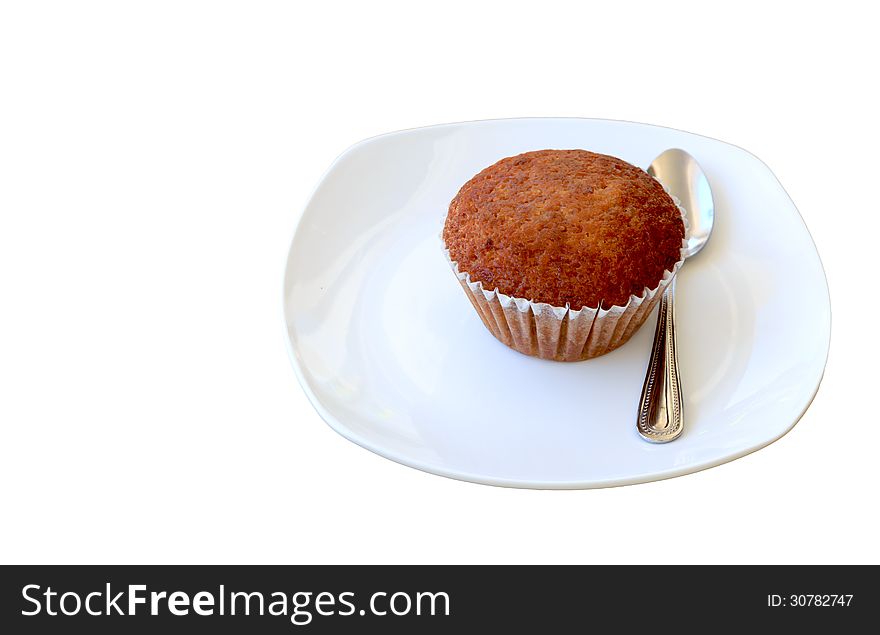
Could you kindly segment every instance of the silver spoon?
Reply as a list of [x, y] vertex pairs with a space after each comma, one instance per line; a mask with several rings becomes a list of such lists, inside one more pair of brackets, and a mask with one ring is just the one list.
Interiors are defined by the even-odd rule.
[[[665, 443], [675, 440], [682, 433], [684, 426], [683, 403], [676, 343], [674, 302], [676, 282], [674, 278], [661, 298], [651, 355], [641, 396], [637, 424], [639, 435], [648, 442]], [[659, 155], [648, 168], [648, 173], [662, 182], [679, 200], [686, 211], [690, 227], [684, 258], [690, 258], [700, 251], [709, 239], [714, 223], [714, 204], [709, 183], [699, 165], [691, 155], [681, 149], [670, 149]]]

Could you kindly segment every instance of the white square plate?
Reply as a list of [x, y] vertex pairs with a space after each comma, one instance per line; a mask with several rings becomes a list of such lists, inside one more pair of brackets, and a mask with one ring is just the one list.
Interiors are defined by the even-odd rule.
[[[685, 474], [733, 460], [772, 442], [791, 429], [812, 401], [824, 371], [830, 335], [830, 309], [826, 279], [815, 246], [795, 206], [768, 167], [750, 153], [726, 143], [677, 130], [627, 122], [581, 119], [516, 119], [449, 124], [388, 134], [358, 143], [337, 159], [320, 182], [302, 215], [290, 248], [284, 285], [284, 305], [291, 358], [301, 384], [320, 415], [341, 435], [389, 459], [437, 474], [486, 484], [541, 488], [584, 488], [638, 483]], [[645, 168], [657, 154], [670, 147], [684, 148], [698, 160], [710, 181], [716, 205], [716, 228], [706, 248], [681, 268], [676, 299], [681, 371], [685, 397], [686, 430], [677, 441], [663, 445], [647, 444], [636, 433], [635, 418], [655, 321], [653, 315], [625, 346], [603, 357], [578, 363], [561, 363], [526, 357], [502, 345], [484, 328], [445, 261], [438, 237], [449, 201], [469, 177], [502, 157], [544, 148], [581, 148], [613, 155]]]

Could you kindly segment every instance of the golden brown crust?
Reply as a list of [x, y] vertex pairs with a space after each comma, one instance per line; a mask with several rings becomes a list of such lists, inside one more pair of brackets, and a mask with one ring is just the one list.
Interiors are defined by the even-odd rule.
[[679, 260], [684, 228], [679, 210], [659, 183], [640, 169], [617, 158], [581, 150], [542, 150], [505, 158], [482, 171], [464, 185], [451, 203], [442, 235], [453, 261], [475, 281], [508, 295], [559, 306], [569, 305], [573, 308], [625, 305], [631, 295], [656, 286], [662, 277]]

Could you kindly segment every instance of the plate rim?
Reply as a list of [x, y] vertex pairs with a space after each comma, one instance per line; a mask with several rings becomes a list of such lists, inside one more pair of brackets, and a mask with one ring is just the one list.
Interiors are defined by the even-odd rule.
[[[370, 136], [354, 143], [338, 154], [318, 179], [297, 215], [285, 254], [281, 290], [281, 317], [286, 350], [297, 380], [312, 407], [328, 426], [345, 439], [379, 456], [399, 464], [430, 474], [468, 483], [518, 489], [565, 490], [601, 489], [661, 481], [699, 472], [734, 461], [771, 445], [790, 432], [799, 422], [814, 401], [825, 375], [830, 348], [833, 316], [827, 274], [815, 241], [798, 208], [784, 186], [766, 163], [750, 151], [734, 144], [711, 137], [671, 127], [619, 119], [554, 116], [550, 117], [515, 117], [459, 121], [407, 128]], [[474, 124], [530, 121], [585, 121], [633, 125], [664, 129], [706, 139], [738, 149], [759, 162], [765, 168], [788, 199], [812, 245], [818, 261], [824, 288], [824, 311], [828, 325], [820, 373], [800, 411], [779, 433], [739, 451], [721, 458], [645, 474], [616, 478], [571, 481], [535, 480], [491, 477], [461, 470], [452, 470], [407, 457], [403, 454], [389, 451], [353, 432], [323, 404], [307, 380], [289, 328], [287, 301], [290, 256], [297, 239], [305, 214], [310, 207], [319, 189], [340, 161], [354, 150], [373, 141], [423, 130]]]

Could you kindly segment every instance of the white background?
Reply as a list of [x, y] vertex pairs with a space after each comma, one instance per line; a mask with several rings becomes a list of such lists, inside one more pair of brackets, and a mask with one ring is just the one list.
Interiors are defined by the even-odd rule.
[[[0, 14], [0, 562], [391, 563], [880, 562], [877, 513], [878, 446], [876, 303], [862, 295], [876, 288], [878, 217], [877, 24], [857, 3], [691, 3], [471, 2], [438, 3], [162, 2], [7, 3]], [[297, 384], [285, 352], [280, 285], [290, 237], [307, 196], [336, 155], [361, 138], [406, 127], [484, 118], [557, 115], [623, 119], [676, 127], [748, 148], [771, 167], [798, 206], [823, 258], [831, 292], [834, 330], [826, 376], [813, 405], [792, 432], [766, 449], [716, 469], [659, 483], [592, 491], [517, 491], [456, 482], [397, 465], [350, 444], [320, 421]]]

